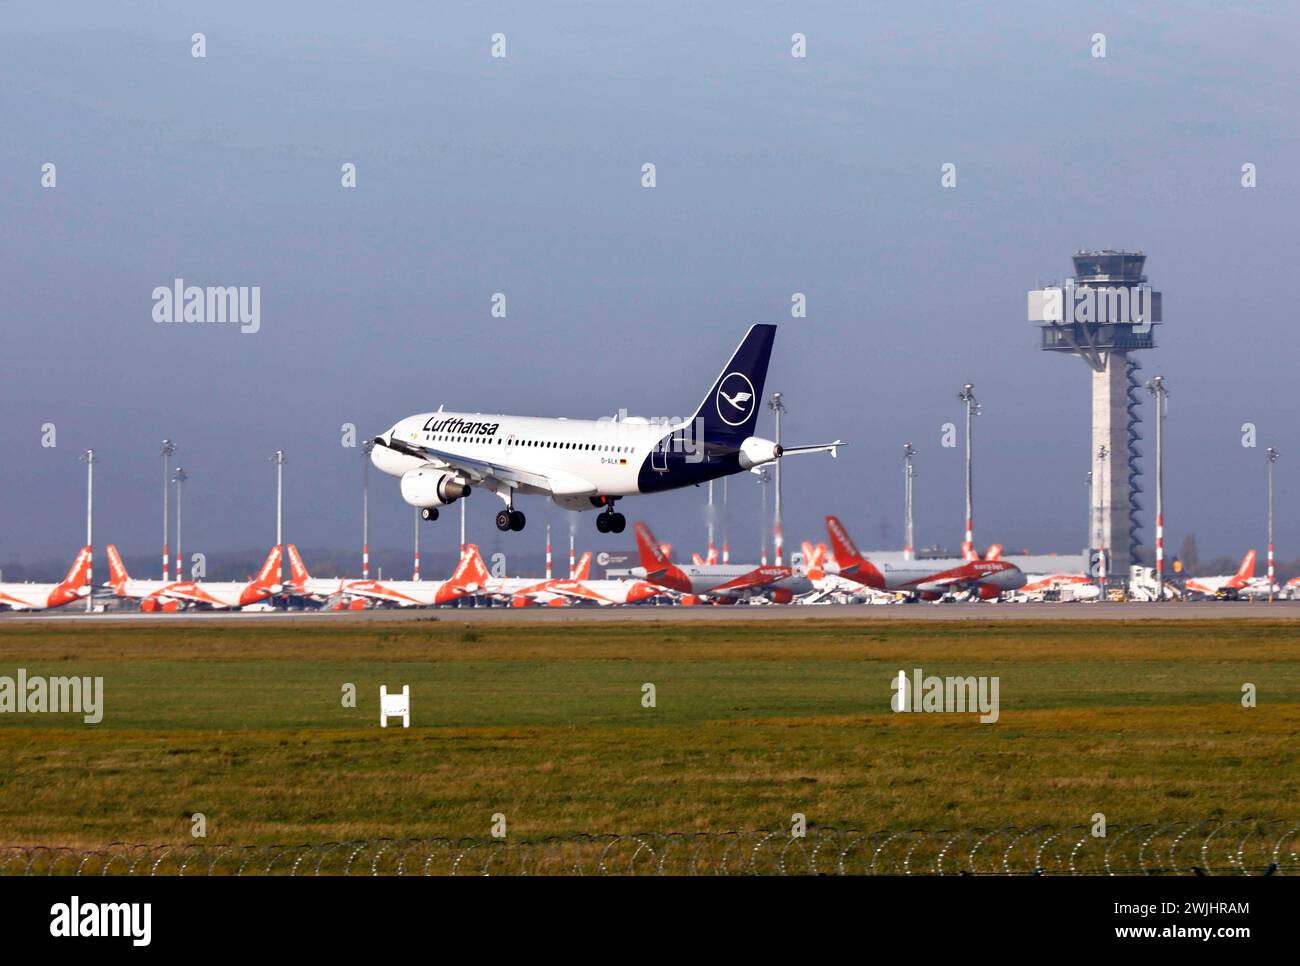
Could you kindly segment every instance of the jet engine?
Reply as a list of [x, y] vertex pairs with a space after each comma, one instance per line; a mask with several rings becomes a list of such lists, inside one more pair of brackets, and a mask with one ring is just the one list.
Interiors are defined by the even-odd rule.
[[748, 437], [741, 443], [738, 454], [738, 462], [743, 469], [749, 470], [777, 459], [782, 455], [782, 447], [778, 446], [775, 442], [758, 437]]
[[997, 586], [981, 585], [978, 589], [979, 599], [986, 600], [992, 600], [999, 598], [1001, 591]]
[[400, 482], [401, 495], [407, 503], [417, 507], [432, 507], [451, 504], [456, 500], [471, 493], [470, 485], [458, 481], [453, 475], [432, 467], [421, 467], [404, 473]]

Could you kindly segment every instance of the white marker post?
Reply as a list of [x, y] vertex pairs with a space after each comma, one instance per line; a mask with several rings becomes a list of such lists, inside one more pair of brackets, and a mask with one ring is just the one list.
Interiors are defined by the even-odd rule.
[[380, 692], [381, 714], [380, 719], [381, 727], [387, 727], [387, 718], [392, 717], [402, 717], [404, 728], [409, 728], [410, 722], [409, 685], [404, 685], [401, 694], [389, 695], [385, 686], [381, 685]]

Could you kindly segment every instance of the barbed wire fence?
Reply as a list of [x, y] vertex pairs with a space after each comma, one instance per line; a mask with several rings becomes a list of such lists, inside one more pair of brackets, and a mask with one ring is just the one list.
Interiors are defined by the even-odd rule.
[[296, 845], [138, 845], [117, 843], [99, 848], [0, 846], [0, 876], [128, 876], [497, 875], [749, 875], [1263, 875], [1300, 873], [1300, 823], [1211, 820], [1108, 828], [1106, 836], [1094, 836], [1092, 826], [1041, 826], [932, 831], [916, 830], [867, 832], [853, 829], [811, 828], [800, 838], [785, 829], [775, 831], [572, 835], [527, 841], [484, 839], [381, 839]]

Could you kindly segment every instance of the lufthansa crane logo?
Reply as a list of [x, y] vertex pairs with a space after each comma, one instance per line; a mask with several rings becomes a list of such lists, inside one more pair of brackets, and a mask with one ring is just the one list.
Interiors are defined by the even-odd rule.
[[739, 372], [733, 372], [726, 375], [720, 382], [717, 393], [716, 407], [721, 420], [731, 426], [740, 426], [748, 420], [753, 411], [756, 400], [754, 389], [748, 377]]

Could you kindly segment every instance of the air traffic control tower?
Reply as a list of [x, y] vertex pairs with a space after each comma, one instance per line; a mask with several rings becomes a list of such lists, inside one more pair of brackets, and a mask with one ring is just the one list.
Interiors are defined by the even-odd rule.
[[1161, 295], [1151, 289], [1143, 272], [1146, 256], [1140, 252], [1105, 250], [1076, 252], [1072, 257], [1075, 275], [1062, 283], [1028, 292], [1028, 319], [1041, 330], [1041, 350], [1078, 356], [1092, 369], [1092, 491], [1090, 511], [1091, 548], [1105, 550], [1107, 574], [1127, 577], [1129, 565], [1141, 562], [1139, 439], [1140, 362], [1130, 354], [1155, 347], [1155, 324], [1161, 323]]

